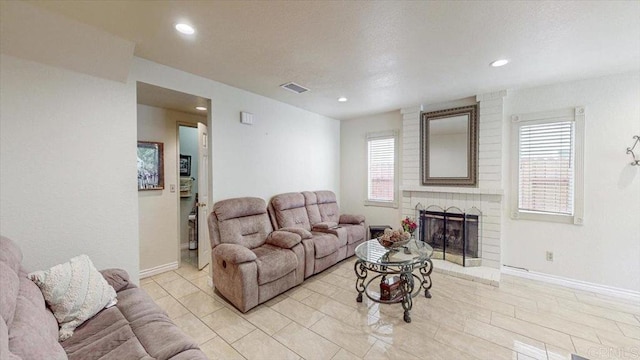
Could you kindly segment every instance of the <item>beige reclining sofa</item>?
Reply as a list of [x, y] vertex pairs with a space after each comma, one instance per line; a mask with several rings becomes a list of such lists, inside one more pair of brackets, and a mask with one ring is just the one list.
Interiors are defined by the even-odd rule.
[[315, 192], [287, 193], [274, 196], [269, 204], [269, 211], [273, 225], [275, 229], [286, 228], [301, 228], [311, 232], [312, 238], [302, 240], [305, 250], [305, 278], [322, 271], [355, 253], [355, 247], [365, 240], [366, 229], [364, 215], [340, 215], [340, 213], [335, 194], [330, 191], [317, 191]]
[[301, 283], [304, 278], [304, 249], [300, 243], [302, 238], [299, 231], [274, 231], [267, 213], [267, 207], [264, 199], [247, 197], [230, 199], [217, 202], [208, 218], [208, 222], [212, 249], [212, 270], [214, 287], [240, 311], [245, 312], [254, 307]]
[[208, 220], [212, 251], [212, 275], [215, 288], [240, 311], [245, 312], [303, 282], [305, 278], [317, 273], [354, 254], [355, 247], [365, 239], [366, 230], [363, 216], [340, 215], [334, 193], [327, 191], [291, 193], [277, 195], [272, 199], [268, 210], [264, 200], [250, 197], [223, 200], [215, 204]]

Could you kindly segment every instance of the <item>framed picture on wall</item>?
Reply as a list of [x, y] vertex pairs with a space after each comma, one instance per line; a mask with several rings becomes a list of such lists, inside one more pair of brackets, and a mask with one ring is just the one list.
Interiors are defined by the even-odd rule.
[[137, 150], [138, 189], [139, 191], [148, 190], [160, 190], [164, 189], [164, 176], [163, 153], [163, 143], [157, 142], [138, 141]]
[[187, 155], [184, 155], [180, 154], [180, 160], [179, 164], [180, 176], [190, 176], [191, 170], [191, 156]]

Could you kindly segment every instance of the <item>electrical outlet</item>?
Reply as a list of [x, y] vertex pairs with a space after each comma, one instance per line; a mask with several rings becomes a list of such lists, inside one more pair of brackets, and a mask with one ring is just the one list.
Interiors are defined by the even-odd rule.
[[547, 261], [551, 261], [552, 262], [553, 260], [553, 256], [554, 258], [553, 252], [549, 251], [547, 251], [546, 254], [546, 259]]

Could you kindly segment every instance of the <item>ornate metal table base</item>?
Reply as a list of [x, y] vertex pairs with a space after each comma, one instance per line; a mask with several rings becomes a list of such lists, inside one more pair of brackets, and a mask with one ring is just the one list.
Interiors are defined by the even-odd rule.
[[[404, 321], [410, 324], [411, 320], [410, 313], [413, 303], [413, 298], [423, 289], [426, 298], [432, 298], [429, 290], [432, 285], [430, 275], [433, 269], [433, 264], [431, 260], [427, 259], [421, 262], [406, 264], [392, 264], [382, 265], [368, 262], [359, 258], [353, 267], [357, 277], [355, 286], [358, 293], [356, 300], [358, 302], [362, 302], [364, 292], [370, 300], [379, 303], [394, 303], [401, 302], [404, 312]], [[367, 290], [370, 284], [379, 277], [381, 282], [385, 280], [388, 275], [399, 275], [401, 280], [401, 285], [402, 298], [399, 300], [395, 299], [389, 300], [381, 300], [379, 296], [372, 295]], [[378, 274], [367, 281], [368, 270]], [[414, 269], [419, 269], [420, 277], [413, 273]], [[416, 289], [414, 279], [419, 281], [420, 286]]]

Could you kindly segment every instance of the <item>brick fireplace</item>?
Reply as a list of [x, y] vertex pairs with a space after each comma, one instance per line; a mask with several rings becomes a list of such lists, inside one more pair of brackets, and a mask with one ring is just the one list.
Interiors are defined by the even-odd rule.
[[[402, 109], [403, 120], [402, 141], [402, 180], [400, 189], [402, 193], [402, 215], [420, 220], [420, 210], [434, 206], [442, 209], [459, 208], [463, 214], [466, 209], [476, 208], [481, 214], [482, 226], [479, 227], [477, 248], [473, 257], [473, 265], [495, 269], [499, 269], [501, 265], [501, 232], [503, 197], [502, 159], [503, 133], [503, 97], [507, 95], [505, 90], [493, 93], [482, 94], [472, 98], [436, 106], [416, 106]], [[477, 102], [479, 106], [478, 179], [477, 187], [433, 186], [422, 186], [420, 179], [420, 114], [424, 111], [432, 111], [469, 105]]]

